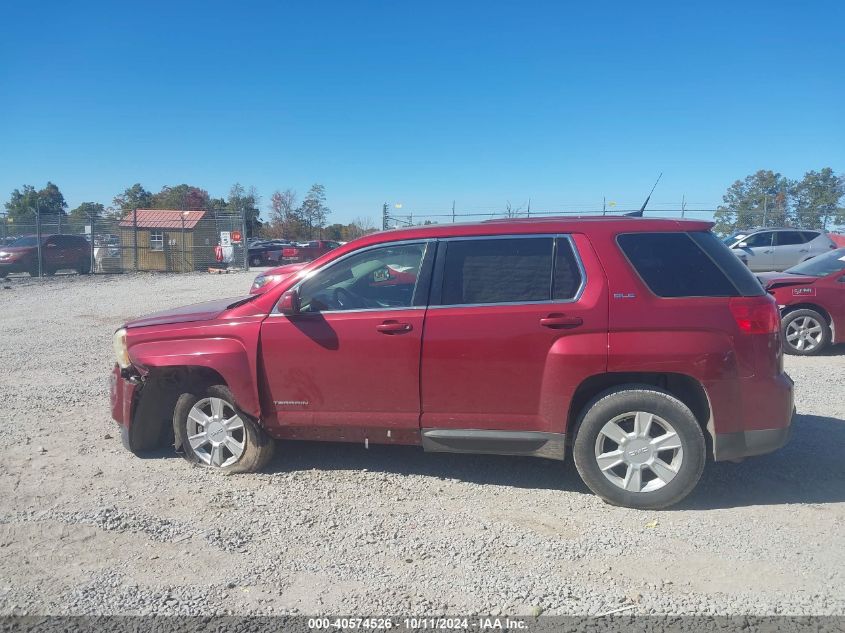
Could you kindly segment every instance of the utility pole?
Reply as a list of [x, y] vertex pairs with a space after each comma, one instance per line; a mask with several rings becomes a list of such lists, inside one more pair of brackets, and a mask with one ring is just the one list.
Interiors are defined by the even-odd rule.
[[603, 197], [603, 211], [602, 215], [606, 215], [606, 197]]
[[383, 214], [382, 230], [387, 230], [388, 228], [388, 221], [389, 217], [388, 214], [388, 204], [386, 201], [383, 205]]
[[455, 223], [455, 202], [453, 199], [452, 206], [452, 223]]
[[685, 214], [685, 195], [686, 194], [682, 195], [681, 213], [681, 217], [684, 218]]
[[40, 212], [40, 200], [36, 196], [36, 226], [37, 246], [38, 268], [38, 274], [39, 278], [43, 277], [43, 266], [41, 229]]
[[531, 216], [531, 201], [530, 197], [529, 197], [527, 205], [527, 217], [530, 218]]
[[767, 225], [767, 196], [768, 195], [764, 194], [764, 205], [763, 224], [764, 229]]

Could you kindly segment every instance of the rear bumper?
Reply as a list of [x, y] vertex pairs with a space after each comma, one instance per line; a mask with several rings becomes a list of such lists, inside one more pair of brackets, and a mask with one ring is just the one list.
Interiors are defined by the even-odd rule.
[[794, 400], [794, 383], [787, 374], [781, 373], [776, 376], [765, 378], [756, 377], [742, 380], [736, 387], [735, 397], [733, 401], [722, 399], [717, 410], [713, 411], [716, 423], [716, 431], [713, 435], [713, 458], [717, 461], [734, 460], [769, 453], [782, 447], [789, 439], [792, 420], [795, 413]]
[[714, 457], [716, 461], [734, 460], [773, 452], [786, 444], [790, 436], [791, 426], [786, 427], [730, 433], [716, 434], [714, 440]]

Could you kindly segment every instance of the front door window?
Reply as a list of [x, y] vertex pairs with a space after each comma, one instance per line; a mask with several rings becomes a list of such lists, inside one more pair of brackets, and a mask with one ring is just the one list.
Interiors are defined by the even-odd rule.
[[299, 289], [302, 312], [327, 312], [357, 310], [371, 310], [405, 308], [417, 305], [415, 298], [420, 268], [426, 246], [423, 242], [375, 248], [349, 256], [328, 267], [302, 283]]

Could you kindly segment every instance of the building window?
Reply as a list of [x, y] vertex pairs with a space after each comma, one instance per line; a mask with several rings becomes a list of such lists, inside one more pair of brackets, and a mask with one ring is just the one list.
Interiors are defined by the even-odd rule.
[[150, 251], [164, 251], [164, 236], [163, 231], [150, 231]]

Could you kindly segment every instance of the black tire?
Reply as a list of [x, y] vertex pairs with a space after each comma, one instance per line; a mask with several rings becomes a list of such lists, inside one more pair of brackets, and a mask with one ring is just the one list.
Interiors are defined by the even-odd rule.
[[253, 266], [257, 267], [262, 265], [262, 259], [258, 256], [252, 256], [250, 259], [250, 265]]
[[[577, 427], [573, 450], [573, 456], [578, 472], [589, 489], [610, 504], [637, 509], [661, 509], [681, 501], [694, 489], [700, 478], [706, 459], [706, 445], [700, 424], [687, 406], [669, 393], [648, 385], [628, 385], [601, 393], [585, 407]], [[599, 434], [608, 422], [632, 412], [643, 412], [657, 416], [673, 428], [680, 443], [680, 449], [672, 454], [679, 457], [679, 464], [673, 478], [657, 489], [638, 492], [627, 490], [612, 482], [599, 467], [596, 450]], [[642, 488], [646, 488], [652, 480], [659, 479], [654, 471], [645, 467], [641, 470]], [[636, 451], [647, 459], [652, 457], [651, 448], [648, 452]], [[660, 431], [660, 422], [652, 423], [653, 431]], [[623, 418], [620, 427], [628, 423], [628, 418]], [[627, 472], [628, 465], [620, 464], [621, 468]], [[619, 471], [608, 469], [613, 476]], [[658, 451], [654, 451], [653, 458], [658, 458]], [[623, 450], [620, 444], [616, 450]]]
[[85, 260], [85, 261], [80, 262], [76, 269], [79, 275], [90, 274], [91, 268], [90, 261]]
[[[788, 313], [782, 317], [781, 324], [782, 325], [781, 332], [783, 340], [783, 348], [785, 353], [792, 355], [810, 356], [815, 355], [821, 352], [830, 344], [831, 338], [831, 331], [830, 326], [827, 320], [823, 315], [816, 311], [811, 309], [800, 309]], [[788, 338], [790, 326], [797, 322], [800, 319], [809, 319], [817, 322], [821, 329], [821, 337], [818, 343], [814, 347], [799, 349], [797, 340], [790, 341]]]
[[[178, 398], [174, 411], [173, 423], [185, 456], [190, 461], [216, 471], [230, 474], [256, 472], [261, 470], [273, 457], [275, 445], [274, 440], [268, 436], [258, 424], [234, 405], [234, 399], [228, 387], [221, 385], [207, 387], [199, 393], [184, 393]], [[228, 407], [237, 413], [243, 423], [242, 441], [245, 445], [243, 453], [237, 461], [227, 466], [222, 467], [209, 465], [194, 450], [188, 440], [188, 416], [195, 404], [204, 398], [218, 398], [224, 401]]]

